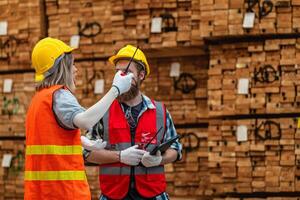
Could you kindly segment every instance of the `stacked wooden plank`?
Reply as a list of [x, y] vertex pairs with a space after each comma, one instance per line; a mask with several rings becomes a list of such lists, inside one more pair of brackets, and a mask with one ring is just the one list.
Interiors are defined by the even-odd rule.
[[1, 164], [3, 158], [5, 154], [11, 154], [12, 156], [12, 160], [10, 164], [10, 167], [0, 167], [0, 199], [3, 200], [20, 200], [24, 198], [23, 184], [24, 176], [24, 166], [25, 158], [24, 143], [25, 142], [21, 141], [5, 140], [7, 141], [0, 141], [0, 158]]
[[[283, 118], [273, 118], [268, 114], [299, 113], [299, 103], [298, 87], [299, 77], [298, 72], [299, 52], [297, 39], [275, 39], [255, 42], [234, 43], [214, 46], [210, 46], [210, 62], [208, 86], [208, 101], [210, 121], [208, 142], [209, 152], [210, 182], [212, 186], [212, 190], [215, 195], [234, 193], [240, 194], [258, 192], [298, 192], [298, 146], [297, 117]], [[264, 114], [265, 118], [259, 117], [255, 114]], [[245, 120], [238, 120], [240, 115], [244, 116]], [[243, 138], [238, 137], [242, 134]]]
[[30, 53], [33, 46], [39, 39], [42, 33], [42, 28], [40, 16], [41, 16], [40, 7], [40, 1], [36, 0], [26, 0], [24, 1], [18, 0], [14, 1], [0, 1], [0, 27], [1, 31], [0, 36], [0, 70], [26, 69], [30, 69]]
[[[66, 0], [57, 2], [52, 0], [46, 0], [47, 14], [49, 21], [49, 28], [48, 30], [49, 36], [56, 37], [68, 42], [73, 35], [80, 34], [78, 30], [82, 30], [80, 38], [78, 54], [78, 58], [92, 58], [93, 56], [104, 57], [112, 54], [112, 51], [119, 49], [127, 44], [135, 44], [144, 49], [153, 48], [178, 47], [180, 46], [203, 45], [203, 41], [200, 37], [200, 10], [199, 1], [195, 0], [182, 0], [177, 2], [176, 0], [170, 0], [162, 2], [155, 0], [145, 0], [139, 1], [125, 0], [109, 1], [101, 2], [97, 1], [81, 2], [73, 2]], [[160, 32], [151, 32], [152, 19], [156, 17], [162, 17]], [[89, 37], [83, 36], [92, 33], [97, 34]], [[78, 28], [78, 22], [81, 22], [81, 28]], [[99, 24], [101, 31], [97, 32]], [[91, 25], [84, 30], [84, 26]]]
[[[194, 0], [194, 8], [191, 4], [191, 0], [185, 0], [178, 2], [171, 0], [162, 2], [155, 0], [145, 0], [137, 2], [130, 0], [124, 2], [123, 10], [125, 25], [123, 24], [126, 30], [124, 34], [125, 44], [129, 42], [136, 44], [145, 49], [148, 48], [176, 47], [177, 46], [190, 46], [193, 40], [192, 44], [203, 44], [199, 37], [197, 30], [199, 30], [199, 11], [198, 2]], [[153, 22], [152, 19], [158, 17], [162, 17], [161, 32], [157, 32], [155, 33], [151, 32], [151, 27]], [[192, 38], [192, 26], [194, 26], [195, 31]], [[192, 15], [192, 9], [195, 14]], [[190, 17], [194, 15], [194, 19]], [[172, 29], [166, 30], [169, 28], [174, 28]]]
[[208, 154], [207, 150], [208, 146], [207, 137], [208, 139], [208, 133], [206, 128], [181, 128], [177, 130], [178, 134], [182, 135], [184, 137], [180, 140], [183, 147], [183, 155], [182, 160], [174, 163], [166, 165], [166, 176], [168, 185], [167, 190], [171, 197], [188, 197], [205, 196], [211, 192], [209, 181], [208, 164]]
[[[34, 73], [25, 73], [23, 74], [14, 74], [0, 75], [0, 93], [2, 94], [0, 100], [1, 113], [0, 116], [0, 136], [25, 136], [25, 127], [24, 127], [26, 112], [29, 105], [32, 97], [35, 91], [34, 77]], [[11, 92], [4, 92], [4, 84], [7, 84], [5, 80], [12, 80]]]
[[[255, 4], [250, 10], [247, 1], [231, 0], [209, 0], [207, 1], [200, 1], [201, 19], [201, 37], [246, 35], [269, 34], [274, 34], [297, 33], [299, 32], [300, 23], [299, 12], [300, 7], [299, 2], [292, 0], [285, 0], [279, 1], [275, 0], [267, 1], [272, 3], [272, 10], [266, 1], [260, 1], [260, 4]], [[252, 28], [243, 28], [243, 24], [246, 13], [251, 13], [255, 13], [254, 24]], [[259, 13], [259, 9], [264, 7], [266, 12]]]
[[92, 197], [91, 199], [99, 199], [100, 194], [99, 179], [99, 167], [97, 166], [86, 166], [85, 169], [87, 177], [88, 182], [89, 184], [90, 190]]
[[[299, 40], [293, 39], [281, 39], [276, 40], [267, 40], [264, 42], [254, 42], [230, 44], [226, 44], [218, 46], [211, 46], [210, 67], [208, 72], [209, 76], [208, 84], [209, 108], [209, 116], [216, 116], [242, 114], [283, 113], [292, 113], [300, 111], [299, 102], [299, 70], [298, 65], [300, 56], [299, 45]], [[249, 84], [244, 85], [240, 82], [245, 81]], [[239, 91], [245, 86], [245, 91]]]
[[[276, 119], [262, 119], [232, 120], [213, 120], [210, 122], [208, 142], [209, 151], [208, 154], [210, 177], [210, 181], [214, 195], [233, 193], [241, 194], [245, 193], [262, 192], [295, 192], [299, 191], [298, 168], [299, 164], [298, 160], [299, 142], [299, 130], [297, 130], [297, 119], [289, 118], [278, 118]], [[240, 125], [246, 127], [246, 140], [239, 140], [239, 129]]]
[[[172, 115], [175, 123], [178, 124], [193, 123], [201, 121], [202, 118], [207, 118], [207, 111], [206, 100], [207, 96], [206, 92], [207, 76], [207, 71], [204, 59], [203, 57], [188, 57], [184, 58], [162, 59], [153, 60], [153, 63], [155, 63], [152, 68], [153, 75], [150, 75], [148, 79], [145, 80], [145, 86], [144, 84], [145, 93], [151, 97], [163, 101]], [[184, 78], [176, 77], [170, 77], [171, 64], [178, 62], [180, 65], [180, 74], [186, 73], [192, 75], [189, 79], [188, 77], [186, 83]], [[183, 85], [187, 83], [192, 87], [196, 83], [196, 88], [185, 94], [182, 90]], [[157, 87], [154, 87], [153, 83], [157, 83]], [[193, 82], [190, 78], [194, 78]]]
[[[126, 45], [126, 42], [124, 41], [127, 35], [128, 39], [129, 38], [133, 35], [135, 30], [132, 30], [131, 28], [131, 32], [126, 30], [125, 27], [126, 26], [132, 27], [130, 22], [131, 20], [130, 19], [126, 21], [125, 19], [124, 12], [123, 1], [121, 0], [117, 0], [115, 1], [111, 1], [111, 11], [112, 31], [111, 37], [112, 41], [113, 46], [114, 44], [115, 49], [119, 49], [125, 45]], [[128, 18], [133, 18], [135, 21], [135, 16], [132, 16]], [[124, 2], [124, 3], [128, 4], [129, 3]]]
[[[0, 102], [1, 111], [0, 118], [0, 164], [2, 161], [4, 154], [13, 154], [13, 159], [11, 165], [9, 168], [0, 167], [0, 200], [20, 200], [24, 198], [24, 190], [23, 192], [24, 184], [24, 152], [25, 144], [23, 138], [25, 135], [25, 120], [26, 112], [32, 97], [35, 91], [34, 80], [34, 73], [25, 73], [23, 74], [12, 74], [0, 75], [0, 91], [1, 95]], [[11, 92], [5, 92], [4, 90], [7, 86], [3, 85], [8, 83], [6, 81], [11, 79], [12, 82]], [[12, 140], [1, 140], [4, 138], [10, 139]], [[18, 139], [20, 140], [13, 140], [13, 138]]]
[[[210, 48], [210, 64], [208, 86], [208, 96], [209, 116], [214, 118], [219, 116], [220, 120], [210, 120], [208, 143], [209, 149], [209, 160], [210, 182], [213, 195], [221, 195], [225, 196], [230, 193], [235, 193], [241, 196], [246, 193], [263, 192], [298, 192], [298, 184], [297, 172], [299, 164], [297, 160], [298, 139], [297, 120], [293, 118], [265, 119], [255, 119], [255, 114], [299, 113], [298, 87], [299, 77], [298, 73], [299, 53], [297, 39], [278, 39], [262, 41], [213, 45]], [[297, 32], [296, 23], [297, 14], [293, 11], [298, 8], [294, 1], [291, 8], [276, 8], [267, 17], [255, 22], [254, 28], [248, 30], [242, 29], [242, 22], [245, 11], [242, 7], [243, 1], [220, 1], [212, 3], [208, 1], [202, 5], [208, 10], [201, 13], [207, 17], [207, 26], [210, 26], [201, 34], [206, 37], [251, 34], [288, 33]], [[222, 116], [243, 115], [247, 120], [235, 120], [229, 117], [224, 118], [228, 120], [221, 120]], [[246, 139], [239, 140], [240, 126], [246, 129]], [[209, 10], [216, 11], [216, 15], [211, 15]], [[218, 199], [240, 199], [238, 198], [214, 198]]]
[[[150, 21], [155, 17], [162, 17], [162, 33], [151, 33], [149, 40], [150, 46], [151, 48], [172, 47], [180, 46], [203, 45], [203, 41], [200, 37], [200, 12], [199, 1], [191, 0], [187, 0], [177, 1], [171, 0], [162, 2], [164, 3], [159, 3], [155, 0], [151, 0], [150, 6], [152, 7], [151, 11]], [[169, 26], [166, 25], [169, 19]], [[152, 24], [152, 20], [150, 23]], [[169, 18], [168, 20], [167, 15]]]
[[191, 39], [191, 45], [196, 46], [201, 45], [199, 46], [203, 45], [203, 42], [201, 37], [201, 14], [200, 5], [201, 1], [197, 0], [192, 0], [191, 3]]
[[[75, 39], [72, 46], [79, 44], [79, 49], [75, 52], [77, 58], [85, 58], [104, 57], [112, 54], [113, 50], [112, 42], [115, 38], [111, 31], [115, 28], [113, 22], [117, 19], [112, 17], [112, 12], [118, 8], [116, 5], [112, 4], [108, 1], [72, 1], [66, 0], [58, 1], [46, 0], [46, 12], [49, 23], [48, 34], [52, 37], [58, 38], [69, 44], [72, 36], [79, 35], [80, 37], [79, 41]], [[115, 6], [113, 9], [110, 7]]]

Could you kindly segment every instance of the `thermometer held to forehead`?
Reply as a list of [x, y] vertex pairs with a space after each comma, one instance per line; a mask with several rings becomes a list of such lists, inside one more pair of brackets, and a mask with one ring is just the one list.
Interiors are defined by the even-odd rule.
[[122, 75], [126, 75], [128, 72], [129, 67], [134, 58], [134, 57], [136, 53], [139, 48], [138, 46], [135, 51], [128, 64], [125, 70], [122, 74]]

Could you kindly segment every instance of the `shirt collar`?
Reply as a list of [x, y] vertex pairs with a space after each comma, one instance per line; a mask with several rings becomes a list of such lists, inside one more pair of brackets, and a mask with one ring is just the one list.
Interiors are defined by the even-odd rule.
[[153, 103], [150, 98], [143, 94], [142, 95], [143, 106], [144, 106], [149, 109], [155, 109], [156, 107]]
[[[153, 109], [157, 108], [156, 107], [153, 103], [150, 98], [143, 94], [142, 95], [143, 108], [142, 110]], [[122, 104], [120, 104], [123, 110], [124, 112], [124, 108]]]

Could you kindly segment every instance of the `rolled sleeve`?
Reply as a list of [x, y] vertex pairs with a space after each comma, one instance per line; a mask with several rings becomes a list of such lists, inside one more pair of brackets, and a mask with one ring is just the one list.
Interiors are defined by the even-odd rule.
[[[172, 119], [170, 114], [168, 110], [167, 109], [166, 116], [166, 132], [164, 138], [164, 142], [173, 138], [177, 136], [177, 133]], [[169, 147], [176, 150], [178, 154], [177, 160], [181, 160], [182, 156], [182, 146], [178, 139]]]
[[63, 89], [59, 89], [54, 93], [53, 106], [53, 110], [55, 114], [59, 124], [63, 127], [67, 129], [76, 129], [78, 128], [74, 125], [73, 120], [76, 115], [85, 111], [85, 107], [84, 109], [78, 102], [75, 96], [68, 90]]

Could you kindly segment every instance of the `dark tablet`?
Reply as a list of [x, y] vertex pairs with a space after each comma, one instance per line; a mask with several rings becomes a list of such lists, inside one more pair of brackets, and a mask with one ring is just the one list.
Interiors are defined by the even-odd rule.
[[162, 151], [160, 152], [162, 153], [166, 151], [176, 140], [180, 138], [180, 135], [175, 136], [177, 137], [172, 138], [169, 140], [155, 147], [150, 153], [150, 155], [155, 155], [158, 150]]

